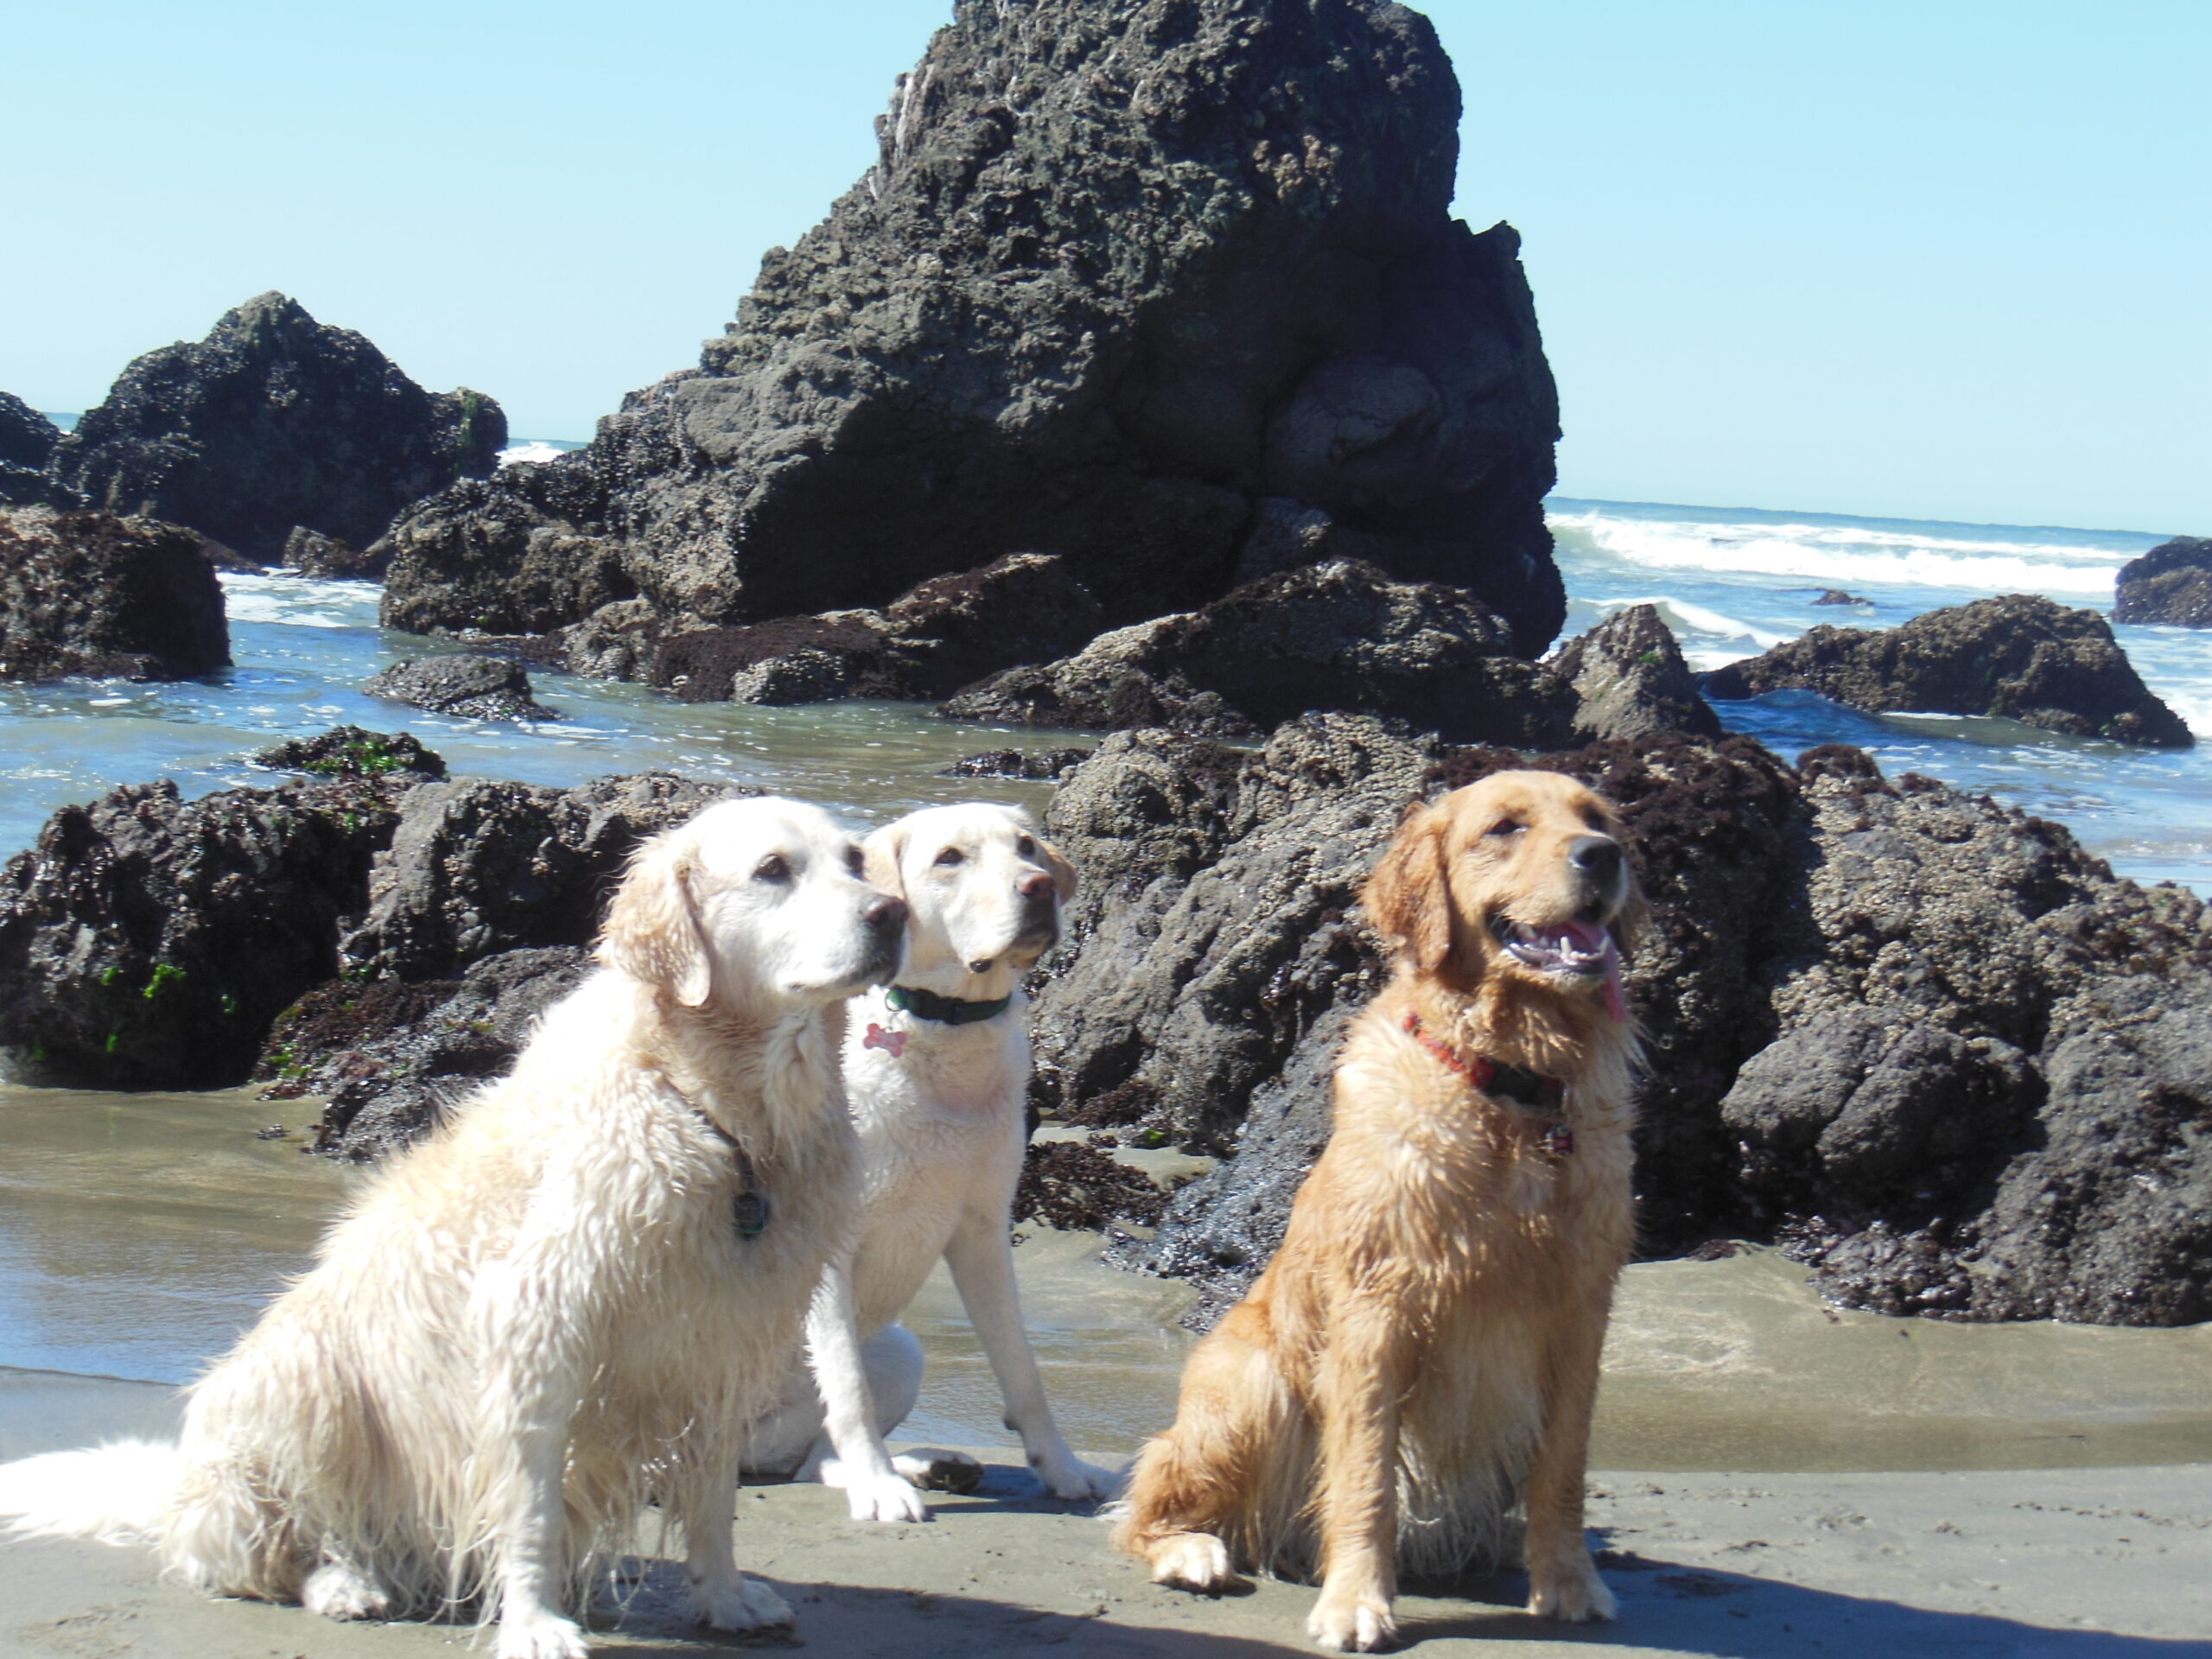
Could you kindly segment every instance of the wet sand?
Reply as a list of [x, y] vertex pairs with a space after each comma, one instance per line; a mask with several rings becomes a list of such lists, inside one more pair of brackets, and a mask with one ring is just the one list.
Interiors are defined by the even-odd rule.
[[[1404, 1618], [1424, 1652], [1614, 1651], [1751, 1656], [1827, 1653], [2211, 1654], [2212, 1325], [2175, 1331], [1943, 1325], [1824, 1310], [1791, 1263], [1750, 1249], [1726, 1261], [1639, 1264], [1625, 1278], [1608, 1350], [1593, 1465], [1593, 1493], [1624, 1618], [1602, 1631], [1554, 1630], [1515, 1612], [1523, 1588], [1509, 1576], [1407, 1599]], [[312, 1109], [231, 1096], [108, 1096], [0, 1089], [0, 1459], [170, 1425], [176, 1383], [224, 1346], [304, 1255], [350, 1177], [253, 1129], [275, 1121], [298, 1130]], [[928, 1527], [865, 1528], [845, 1518], [842, 1497], [814, 1489], [751, 1489], [739, 1497], [741, 1562], [780, 1586], [803, 1616], [800, 1640], [835, 1654], [1224, 1654], [1300, 1651], [1309, 1590], [1280, 1584], [1212, 1603], [1158, 1590], [1106, 1551], [1100, 1522], [1035, 1498], [1027, 1472], [1001, 1466], [976, 1499], [943, 1499]], [[207, 1602], [156, 1581], [143, 1554], [68, 1541], [0, 1544], [0, 1654], [282, 1656], [454, 1651], [472, 1633], [442, 1625], [334, 1626], [294, 1610]], [[1094, 1237], [1031, 1227], [1016, 1258], [1049, 1387], [1071, 1441], [1110, 1465], [1169, 1418], [1183, 1354], [1183, 1287], [1104, 1268]], [[988, 1371], [941, 1270], [909, 1318], [931, 1357], [922, 1408], [897, 1440], [969, 1446], [1000, 1465], [1011, 1456]], [[647, 1571], [601, 1649], [612, 1653], [722, 1649], [683, 1624], [664, 1566]]]

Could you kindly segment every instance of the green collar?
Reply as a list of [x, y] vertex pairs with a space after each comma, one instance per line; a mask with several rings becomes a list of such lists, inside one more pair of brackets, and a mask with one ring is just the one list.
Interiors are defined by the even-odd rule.
[[971, 1001], [941, 995], [921, 988], [892, 985], [886, 989], [886, 1000], [891, 1007], [924, 1019], [957, 1027], [988, 1020], [1005, 1012], [1011, 1004], [1011, 995], [987, 1001]]

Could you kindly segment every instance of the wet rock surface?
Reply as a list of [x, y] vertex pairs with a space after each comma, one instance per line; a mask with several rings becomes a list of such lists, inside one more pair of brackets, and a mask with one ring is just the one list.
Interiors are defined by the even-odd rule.
[[224, 315], [204, 340], [162, 347], [131, 362], [98, 408], [86, 412], [54, 451], [53, 476], [94, 506], [187, 524], [264, 565], [277, 563], [296, 525], [364, 548], [377, 539], [403, 507], [464, 477], [488, 475], [506, 438], [505, 419], [497, 403], [474, 391], [425, 392], [357, 332], [321, 324], [289, 297], [268, 292]]
[[1779, 689], [1802, 688], [1868, 712], [1914, 711], [2007, 717], [2061, 733], [2154, 747], [2190, 747], [2194, 740], [2180, 718], [2144, 685], [2099, 613], [2063, 607], [2041, 596], [2013, 594], [1933, 611], [1885, 632], [1816, 626], [1800, 639], [1705, 676], [1702, 690], [1714, 699], [1742, 699]]
[[1703, 697], [1672, 633], [1654, 607], [1637, 605], [1623, 608], [1586, 633], [1567, 642], [1548, 659], [1548, 666], [1572, 686], [1579, 703], [1573, 723], [1573, 738], [1585, 742], [1675, 731], [1717, 740], [1723, 731], [1719, 718]]
[[2115, 579], [2114, 622], [2212, 628], [2212, 538], [2177, 537], [2121, 567]]
[[1517, 651], [1540, 651], [1565, 613], [1540, 504], [1552, 480], [1557, 404], [1510, 227], [1477, 233], [1449, 216], [1457, 160], [1458, 85], [1428, 23], [1410, 10], [1352, 0], [1047, 0], [1018, 8], [962, 0], [880, 121], [878, 162], [792, 249], [771, 251], [730, 331], [689, 369], [631, 396], [585, 450], [447, 493], [395, 529], [385, 619], [391, 626], [548, 632], [616, 600], [644, 596], [670, 632], [882, 605], [918, 582], [1024, 549], [1058, 552], [1115, 624], [1195, 607], [1299, 556], [1354, 554], [1403, 578], [1465, 586], [1507, 620]]
[[1004, 778], [1035, 781], [1054, 781], [1096, 752], [1093, 747], [1058, 749], [1039, 752], [1023, 752], [1008, 749], [986, 752], [961, 758], [942, 771], [941, 776]]
[[1574, 698], [1555, 675], [1511, 654], [1510, 627], [1463, 589], [1394, 581], [1373, 565], [1339, 561], [1266, 577], [1196, 611], [1107, 632], [1072, 657], [1039, 666], [1014, 668], [960, 692], [940, 708], [944, 717], [976, 723], [1105, 730], [1160, 727], [1216, 736], [1250, 736], [1312, 709], [1394, 715], [1453, 740], [1550, 747], [1567, 740]]
[[497, 721], [534, 721], [555, 718], [554, 712], [537, 704], [524, 667], [512, 659], [468, 653], [454, 653], [402, 662], [373, 676], [361, 688], [365, 694], [450, 715]]
[[178, 525], [99, 512], [29, 508], [0, 512], [0, 679], [35, 680], [73, 675], [143, 681], [176, 680], [206, 674], [230, 664], [229, 635], [222, 592], [198, 534]]
[[289, 740], [254, 753], [253, 764], [272, 770], [299, 772], [321, 778], [402, 776], [409, 781], [443, 779], [447, 770], [442, 756], [423, 747], [411, 734], [384, 734], [351, 726], [342, 726], [310, 737]]
[[54, 505], [53, 484], [48, 474], [53, 451], [62, 435], [59, 428], [15, 395], [0, 391], [0, 505]]

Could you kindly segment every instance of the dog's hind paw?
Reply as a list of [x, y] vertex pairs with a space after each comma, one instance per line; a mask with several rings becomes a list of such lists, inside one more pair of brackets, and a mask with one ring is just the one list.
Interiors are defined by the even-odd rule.
[[1308, 1637], [1319, 1647], [1335, 1652], [1376, 1652], [1395, 1645], [1396, 1629], [1389, 1599], [1371, 1591], [1333, 1593], [1325, 1588], [1307, 1622]]
[[589, 1644], [582, 1630], [574, 1621], [545, 1609], [509, 1611], [501, 1618], [495, 1649], [496, 1659], [586, 1659]]
[[1532, 1614], [1572, 1623], [1613, 1619], [1618, 1612], [1615, 1597], [1586, 1557], [1554, 1572], [1531, 1571], [1531, 1593], [1526, 1610]]
[[385, 1586], [371, 1573], [348, 1562], [327, 1561], [310, 1573], [301, 1587], [300, 1602], [307, 1611], [336, 1620], [379, 1619], [391, 1611], [391, 1599]]
[[1146, 1551], [1154, 1582], [1205, 1594], [1217, 1594], [1246, 1587], [1245, 1582], [1235, 1571], [1226, 1548], [1219, 1538], [1204, 1533], [1182, 1531], [1159, 1540]]
[[967, 1495], [976, 1491], [985, 1475], [984, 1465], [969, 1455], [957, 1451], [919, 1448], [892, 1457], [893, 1466], [906, 1478], [922, 1490]]
[[776, 1592], [760, 1581], [741, 1576], [711, 1590], [694, 1592], [701, 1621], [715, 1629], [737, 1631], [791, 1626], [796, 1622], [792, 1611]]

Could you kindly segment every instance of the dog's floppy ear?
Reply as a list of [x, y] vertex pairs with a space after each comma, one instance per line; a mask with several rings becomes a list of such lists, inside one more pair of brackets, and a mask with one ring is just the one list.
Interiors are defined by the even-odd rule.
[[1065, 903], [1072, 899], [1078, 890], [1079, 878], [1074, 867], [1053, 845], [1040, 836], [1033, 836], [1037, 858], [1052, 875], [1059, 901]]
[[1452, 918], [1444, 857], [1446, 814], [1434, 806], [1417, 804], [1408, 811], [1394, 840], [1369, 878], [1361, 897], [1370, 922], [1378, 931], [1393, 938], [1421, 971], [1432, 974], [1442, 966], [1452, 947]]
[[874, 830], [862, 841], [865, 879], [870, 886], [903, 898], [907, 894], [903, 873], [903, 860], [908, 837], [903, 821]]
[[601, 960], [637, 979], [668, 990], [682, 1006], [696, 1007], [705, 1004], [712, 989], [712, 961], [691, 892], [692, 862], [688, 848], [677, 838], [662, 836], [646, 842], [638, 850], [610, 906], [598, 951]]

